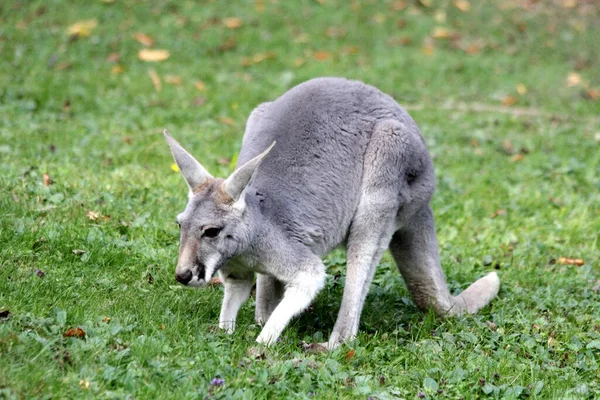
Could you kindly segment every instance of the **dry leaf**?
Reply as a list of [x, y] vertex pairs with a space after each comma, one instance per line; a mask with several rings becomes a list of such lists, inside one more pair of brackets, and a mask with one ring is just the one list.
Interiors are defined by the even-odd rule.
[[205, 82], [200, 81], [196, 81], [194, 84], [197, 90], [201, 91], [205, 91], [206, 87], [204, 83]]
[[69, 27], [67, 31], [69, 35], [79, 37], [86, 37], [90, 35], [94, 28], [98, 26], [97, 20], [93, 19], [91, 20], [87, 20], [79, 21], [73, 24]]
[[234, 38], [230, 38], [221, 43], [216, 49], [220, 52], [225, 52], [234, 49], [237, 45], [237, 40]]
[[258, 53], [254, 55], [250, 58], [246, 57], [242, 60], [242, 66], [246, 67], [252, 65], [260, 63], [268, 59], [272, 59], [276, 57], [276, 54], [272, 52], [264, 52], [262, 53]]
[[392, 3], [392, 9], [395, 11], [401, 11], [407, 8], [408, 5], [406, 1], [404, 0], [397, 0]]
[[64, 338], [65, 337], [69, 337], [84, 338], [85, 336], [85, 332], [80, 328], [72, 328], [63, 333]]
[[450, 32], [447, 28], [443, 27], [435, 27], [432, 33], [432, 37], [438, 39], [446, 39], [450, 37], [451, 36]]
[[600, 89], [590, 88], [585, 93], [587, 98], [592, 100], [596, 100], [600, 98]]
[[567, 85], [568, 87], [572, 87], [580, 85], [582, 83], [582, 79], [580, 74], [575, 72], [572, 72], [568, 75], [567, 80]]
[[120, 54], [116, 52], [112, 52], [107, 56], [106, 61], [110, 63], [115, 63], [120, 61]]
[[464, 51], [468, 54], [473, 55], [479, 53], [480, 49], [481, 51], [481, 46], [475, 42], [464, 49]]
[[86, 251], [81, 249], [76, 249], [72, 250], [72, 253], [76, 255], [82, 255], [86, 253]]
[[325, 51], [318, 51], [313, 54], [314, 59], [315, 59], [318, 61], [323, 61], [329, 59], [331, 56], [329, 52]]
[[562, 0], [561, 2], [561, 6], [564, 8], [575, 8], [577, 5], [577, 0]]
[[150, 47], [154, 44], [154, 40], [149, 36], [143, 33], [139, 32], [134, 35], [135, 40], [136, 40], [143, 45], [146, 46]]
[[99, 213], [95, 212], [90, 210], [90, 211], [87, 212], [87, 216], [90, 220], [95, 221], [99, 219], [101, 217]]
[[346, 361], [350, 361], [355, 355], [355, 351], [353, 348], [346, 353], [345, 358]]
[[585, 264], [584, 260], [582, 259], [574, 258], [570, 258], [561, 256], [557, 259], [557, 263], [559, 264], [566, 265], [572, 265], [581, 266]]
[[248, 348], [248, 349], [246, 354], [253, 359], [258, 360], [264, 360], [266, 357], [265, 353], [265, 349], [262, 347], [256, 347], [255, 346]]
[[497, 330], [497, 326], [494, 322], [487, 320], [489, 321], [486, 321], [487, 326], [492, 330], [494, 331]]
[[522, 95], [526, 94], [527, 90], [527, 88], [524, 84], [520, 83], [516, 85], [516, 90], [518, 94]]
[[490, 215], [490, 218], [492, 218], [492, 219], [497, 217], [498, 216], [503, 216], [507, 214], [507, 211], [504, 209], [499, 209]]
[[424, 41], [423, 50], [424, 54], [430, 56], [434, 54], [434, 49], [433, 42], [431, 38], [427, 37]]
[[121, 65], [114, 65], [111, 69], [111, 73], [117, 75], [115, 74], [120, 74], [124, 72], [124, 67]]
[[159, 92], [161, 91], [162, 87], [161, 79], [160, 78], [156, 71], [152, 69], [151, 68], [148, 72], [148, 74], [151, 79], [156, 91]]
[[523, 160], [525, 156], [525, 154], [521, 152], [521, 153], [516, 154], [511, 157], [511, 161], [513, 162], [517, 162]]
[[306, 63], [306, 60], [304, 58], [300, 57], [298, 58], [296, 58], [293, 62], [293, 66], [296, 68], [298, 68], [302, 66]]
[[166, 82], [173, 85], [180, 85], [182, 82], [182, 78], [176, 75], [166, 75], [164, 79], [165, 81]]
[[111, 318], [107, 316], [105, 316], [102, 320], [103, 323], [109, 323], [111, 320]]
[[453, 3], [454, 6], [458, 9], [463, 12], [466, 12], [470, 10], [471, 9], [471, 5], [469, 1], [467, 0], [455, 0]]
[[517, 103], [518, 101], [518, 100], [515, 96], [507, 95], [503, 100], [502, 102], [504, 106], [511, 106]]
[[237, 29], [241, 27], [243, 23], [243, 21], [239, 18], [234, 18], [225, 18], [223, 21], [223, 23], [227, 28], [232, 29]]
[[157, 62], [167, 60], [170, 56], [170, 52], [166, 50], [156, 49], [143, 49], [138, 52], [138, 59], [149, 62]]
[[44, 172], [43, 177], [44, 186], [50, 186], [50, 185], [52, 182], [48, 174]]
[[232, 118], [228, 117], [218, 116], [216, 119], [220, 122], [226, 125], [230, 126], [234, 124], [234, 120]]

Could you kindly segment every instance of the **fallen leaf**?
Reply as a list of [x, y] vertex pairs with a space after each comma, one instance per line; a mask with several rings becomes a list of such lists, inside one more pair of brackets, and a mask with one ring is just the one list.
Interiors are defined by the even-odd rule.
[[72, 253], [76, 255], [82, 255], [86, 253], [86, 251], [81, 249], [76, 249], [72, 250]]
[[590, 88], [585, 93], [585, 97], [591, 100], [596, 100], [600, 98], [600, 89]]
[[111, 320], [111, 318], [107, 316], [105, 316], [102, 320], [103, 323], [109, 323]]
[[454, 2], [453, 0], [453, 5], [458, 9], [463, 12], [466, 12], [470, 10], [471, 9], [471, 5], [469, 1], [465, 0], [455, 0]]
[[572, 87], [580, 85], [582, 83], [582, 79], [580, 74], [575, 72], [572, 72], [568, 75], [567, 80], [567, 85], [568, 87]]
[[7, 319], [9, 318], [11, 314], [8, 309], [4, 308], [0, 308], [0, 319]]
[[557, 259], [557, 263], [559, 264], [566, 265], [572, 265], [581, 266], [585, 264], [584, 260], [583, 259], [575, 258], [570, 258], [562, 256]]
[[69, 27], [67, 31], [69, 35], [77, 37], [85, 37], [90, 36], [92, 31], [97, 27], [98, 23], [96, 19], [87, 20], [79, 21], [73, 24]]
[[168, 59], [170, 55], [169, 51], [160, 49], [143, 49], [138, 52], [138, 59], [148, 62], [159, 62]]
[[124, 67], [121, 65], [114, 65], [111, 69], [111, 73], [117, 75], [115, 74], [120, 74], [124, 72]]
[[228, 117], [218, 116], [216, 119], [220, 122], [226, 125], [230, 126], [234, 124], [234, 120], [232, 118]]
[[427, 37], [424, 41], [423, 50], [424, 54], [430, 56], [434, 54], [434, 49], [433, 42], [431, 38]]
[[577, 6], [577, 0], [562, 0], [561, 2], [561, 6], [564, 8], [573, 8]]
[[155, 70], [151, 69], [147, 71], [149, 76], [150, 77], [154, 87], [157, 92], [161, 92], [162, 86], [161, 80], [159, 76]]
[[167, 327], [163, 324], [160, 324], [159, 327], [160, 330], [163, 330]]
[[234, 38], [230, 38], [221, 43], [217, 48], [218, 51], [222, 53], [233, 49], [237, 46], [237, 40]]
[[100, 214], [96, 212], [89, 210], [86, 215], [90, 220], [95, 221], [99, 219], [100, 218]]
[[499, 216], [503, 216], [507, 214], [507, 211], [504, 209], [499, 209], [490, 215], [490, 218], [495, 218]]
[[346, 361], [350, 361], [355, 355], [355, 351], [353, 348], [346, 353], [345, 358]]
[[511, 106], [517, 103], [518, 102], [518, 98], [515, 98], [517, 97], [510, 95], [506, 95], [508, 96], [505, 96], [502, 102], [504, 106]]
[[272, 52], [265, 52], [261, 53], [257, 53], [251, 57], [247, 57], [243, 58], [242, 62], [242, 66], [246, 66], [245, 67], [260, 63], [268, 59], [272, 59], [276, 58], [276, 54]]
[[153, 45], [154, 44], [154, 40], [149, 36], [143, 33], [139, 32], [134, 34], [134, 38], [140, 43], [145, 46], [149, 47]]
[[392, 9], [395, 11], [401, 11], [407, 8], [408, 6], [407, 2], [404, 0], [397, 0], [392, 3]]
[[443, 27], [435, 27], [432, 33], [432, 37], [436, 39], [446, 39], [450, 37], [451, 36], [450, 32], [447, 28]]
[[512, 162], [518, 162], [524, 159], [525, 155], [525, 154], [521, 152], [512, 156], [511, 159]]
[[516, 90], [518, 94], [522, 95], [526, 94], [527, 90], [527, 88], [524, 84], [520, 83], [516, 85]]
[[239, 18], [234, 17], [232, 18], [224, 18], [223, 23], [227, 28], [232, 29], [237, 29], [241, 27], [243, 25], [243, 21]]
[[313, 54], [313, 58], [317, 60], [318, 61], [323, 61], [329, 59], [331, 56], [329, 52], [325, 51], [318, 51]]
[[205, 82], [200, 81], [196, 81], [194, 84], [197, 90], [201, 91], [205, 91], [206, 87], [204, 83]]
[[78, 327], [79, 328], [72, 328], [63, 333], [63, 336], [66, 337], [85, 338], [85, 333], [82, 329]]
[[176, 163], [172, 163], [170, 168], [175, 172], [179, 172], [180, 170], [177, 164]]
[[477, 54], [481, 50], [481, 46], [479, 44], [475, 43], [473, 43], [466, 47], [464, 50], [467, 54], [473, 55]]
[[176, 75], [166, 75], [164, 79], [165, 81], [166, 82], [173, 85], [180, 85], [182, 82], [182, 78]]
[[37, 276], [41, 278], [45, 276], [45, 272], [44, 271], [40, 269], [36, 269], [36, 272], [35, 272]]
[[116, 52], [112, 52], [107, 56], [106, 61], [110, 63], [115, 63], [120, 61], [120, 54]]
[[44, 172], [43, 177], [44, 186], [50, 186], [52, 182], [48, 174]]

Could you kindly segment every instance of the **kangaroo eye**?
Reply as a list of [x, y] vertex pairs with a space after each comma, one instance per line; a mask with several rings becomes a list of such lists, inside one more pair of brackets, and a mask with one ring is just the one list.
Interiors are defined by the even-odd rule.
[[222, 228], [212, 227], [211, 228], [207, 228], [203, 233], [203, 237], [214, 238], [218, 236]]

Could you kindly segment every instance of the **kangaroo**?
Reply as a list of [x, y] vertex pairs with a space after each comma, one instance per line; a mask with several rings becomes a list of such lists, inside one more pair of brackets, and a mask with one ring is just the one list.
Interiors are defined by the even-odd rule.
[[430, 201], [435, 188], [434, 168], [423, 138], [415, 122], [393, 98], [364, 83], [340, 78], [316, 78], [294, 87], [274, 101], [261, 104], [252, 112], [248, 119], [235, 171], [227, 179], [215, 178], [165, 130], [164, 134], [174, 158], [190, 190], [188, 205], [177, 218], [180, 228], [180, 245], [176, 280], [187, 286], [203, 286], [217, 273], [224, 284], [224, 296], [218, 326], [233, 333], [239, 309], [249, 296], [257, 273], [255, 319], [263, 328], [256, 341], [267, 346], [275, 343], [292, 318], [305, 310], [324, 286], [326, 272], [321, 258], [340, 245], [347, 249], [347, 273], [340, 311], [326, 347], [333, 349], [357, 335], [362, 308], [378, 263], [385, 249], [389, 249], [417, 306], [424, 310], [432, 307], [437, 314], [445, 316], [476, 312], [490, 302], [499, 292], [500, 280], [494, 271], [482, 277], [457, 296], [450, 295], [440, 263], [434, 221]]

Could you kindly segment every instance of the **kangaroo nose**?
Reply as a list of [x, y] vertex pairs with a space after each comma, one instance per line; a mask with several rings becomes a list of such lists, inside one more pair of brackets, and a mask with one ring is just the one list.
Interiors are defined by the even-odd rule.
[[187, 285], [192, 279], [192, 272], [189, 270], [187, 270], [181, 273], [176, 273], [176, 280], [182, 284]]

